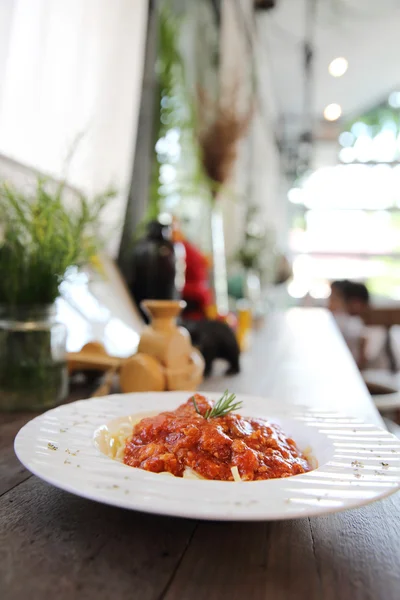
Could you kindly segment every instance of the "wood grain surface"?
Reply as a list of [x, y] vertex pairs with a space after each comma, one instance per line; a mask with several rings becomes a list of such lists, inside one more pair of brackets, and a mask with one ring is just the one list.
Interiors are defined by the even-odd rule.
[[[0, 599], [5, 600], [133, 599], [152, 600], [395, 600], [400, 599], [400, 494], [363, 508], [324, 517], [267, 523], [234, 523], [200, 522], [147, 515], [94, 503], [53, 488], [25, 471], [12, 452], [13, 437], [32, 414], [0, 415]], [[294, 310], [285, 315], [271, 316], [263, 330], [255, 334], [251, 349], [242, 359], [242, 374], [229, 379], [217, 373], [203, 385], [204, 389], [223, 391], [227, 387], [239, 393], [252, 393], [301, 405], [340, 410], [377, 423], [381, 420], [351, 359], [329, 317], [323, 312]]]

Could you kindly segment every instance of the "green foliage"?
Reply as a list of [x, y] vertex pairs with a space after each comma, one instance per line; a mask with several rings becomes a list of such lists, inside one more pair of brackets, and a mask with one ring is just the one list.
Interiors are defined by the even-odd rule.
[[364, 123], [369, 129], [369, 136], [374, 137], [381, 132], [389, 122], [396, 130], [396, 135], [400, 134], [400, 111], [391, 107], [385, 103], [379, 105], [365, 113], [359, 116], [351, 121], [347, 122], [344, 130], [350, 130], [355, 123]]
[[267, 254], [273, 252], [273, 242], [271, 233], [263, 227], [259, 212], [259, 208], [252, 205], [248, 207], [246, 217], [246, 226], [243, 241], [235, 256], [236, 261], [246, 270], [251, 269], [256, 271], [262, 275], [266, 267], [266, 262]]
[[[185, 72], [185, 61], [179, 46], [181, 37], [182, 17], [175, 14], [167, 2], [159, 3], [159, 29], [157, 66], [158, 92], [154, 117], [155, 123], [154, 154], [151, 179], [149, 202], [145, 218], [146, 222], [156, 218], [171, 198], [178, 198], [182, 201], [186, 197], [201, 196], [211, 199], [205, 175], [200, 160], [200, 151], [195, 134], [197, 126], [195, 104], [188, 85], [188, 79]], [[171, 181], [163, 183], [161, 174], [164, 165], [173, 168], [175, 175]]]
[[65, 192], [65, 183], [58, 184], [55, 189], [49, 181], [39, 177], [32, 193], [25, 194], [7, 183], [0, 184], [0, 293], [0, 304], [15, 307], [24, 305], [45, 304], [53, 303], [59, 294], [59, 285], [65, 279], [67, 269], [72, 266], [80, 266], [90, 261], [96, 253], [98, 244], [96, 231], [100, 213], [111, 198], [115, 196], [115, 191], [110, 189], [90, 200], [82, 194], [79, 195], [75, 207], [67, 208], [64, 198]]

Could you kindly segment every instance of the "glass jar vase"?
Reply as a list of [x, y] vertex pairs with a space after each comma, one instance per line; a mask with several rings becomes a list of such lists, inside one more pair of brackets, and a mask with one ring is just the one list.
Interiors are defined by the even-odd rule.
[[56, 321], [56, 313], [54, 304], [43, 306], [30, 306], [14, 307], [0, 306], [0, 411], [10, 411], [27, 410], [38, 411], [54, 407], [65, 399], [68, 393], [68, 375], [66, 359], [66, 339], [67, 335], [66, 326]]

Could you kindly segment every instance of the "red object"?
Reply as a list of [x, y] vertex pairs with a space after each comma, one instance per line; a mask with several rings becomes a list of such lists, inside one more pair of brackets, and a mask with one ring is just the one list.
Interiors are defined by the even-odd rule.
[[[211, 411], [214, 405], [203, 396], [197, 394], [173, 411], [165, 412], [142, 420], [134, 426], [132, 437], [128, 438], [124, 453], [124, 464], [153, 472], [169, 472], [178, 477], [182, 477], [187, 467], [206, 479], [231, 481], [235, 478], [232, 468], [236, 467], [236, 474], [244, 481], [278, 478], [301, 474], [311, 470], [306, 458], [299, 450], [294, 441], [286, 436], [279, 427], [261, 419], [244, 418], [237, 414], [228, 414], [217, 418], [205, 418], [207, 411]], [[195, 397], [196, 407], [193, 401]]]
[[186, 256], [186, 262], [185, 283], [182, 294], [183, 299], [188, 303], [188, 309], [185, 316], [189, 318], [204, 318], [206, 313], [206, 307], [212, 303], [212, 294], [209, 286], [208, 275], [208, 263], [206, 258], [203, 253], [192, 244], [185, 239], [181, 241], [185, 248]]

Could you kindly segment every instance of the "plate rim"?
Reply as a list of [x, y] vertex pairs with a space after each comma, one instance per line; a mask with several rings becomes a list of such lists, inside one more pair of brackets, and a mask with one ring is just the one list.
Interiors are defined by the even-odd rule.
[[[197, 504], [184, 507], [183, 502], [176, 510], [166, 503], [164, 509], [161, 504], [155, 508], [151, 505], [139, 505], [132, 501], [132, 497], [124, 496], [120, 494], [108, 495], [101, 494], [98, 489], [80, 489], [76, 481], [49, 475], [25, 458], [23, 444], [28, 438], [34, 446], [35, 437], [31, 435], [36, 426], [55, 413], [69, 412], [78, 406], [94, 406], [102, 402], [114, 402], [117, 398], [125, 404], [134, 403], [136, 398], [150, 396], [163, 397], [167, 394], [171, 397], [176, 397], [176, 405], [193, 392], [178, 391], [180, 392], [148, 392], [128, 394], [115, 394], [102, 397], [85, 399], [61, 405], [33, 418], [20, 429], [14, 440], [14, 450], [21, 463], [33, 474], [47, 483], [65, 491], [86, 499], [126, 509], [172, 517], [219, 521], [263, 521], [286, 520], [331, 514], [364, 506], [389, 496], [400, 488], [400, 463], [397, 478], [397, 483], [389, 485], [371, 497], [360, 498], [355, 502], [341, 506], [309, 506], [302, 510], [298, 508], [288, 512], [288, 507], [282, 507], [280, 512], [270, 514], [264, 509], [263, 514], [250, 510], [246, 513], [238, 511], [238, 514], [228, 512], [212, 514], [198, 508]], [[328, 425], [327, 416], [339, 419], [348, 425], [369, 427], [372, 432], [382, 434], [388, 440], [395, 441], [398, 448], [392, 458], [400, 461], [400, 440], [380, 427], [353, 416], [347, 416], [333, 410], [319, 410], [314, 407], [307, 407], [285, 403], [279, 403], [275, 400], [266, 397], [247, 394], [238, 394], [238, 399], [265, 402], [265, 413], [271, 412], [291, 420], [300, 420], [298, 414], [304, 413], [304, 408], [322, 425]], [[278, 485], [283, 482], [298, 481], [310, 474], [306, 473], [288, 478], [243, 483], [242, 485]], [[115, 404], [115, 412], [107, 422], [122, 415]], [[201, 394], [212, 397], [218, 395], [218, 392], [200, 391]], [[92, 434], [90, 441], [94, 449], [93, 432], [100, 426], [91, 424]], [[211, 481], [212, 485], [232, 485], [232, 482]], [[100, 450], [96, 449], [98, 456], [111, 463], [112, 459], [103, 455]], [[130, 470], [133, 468], [114, 461], [117, 466]], [[174, 484], [182, 485], [183, 481], [176, 477]], [[145, 477], [146, 471], [134, 469]], [[355, 489], [360, 486], [349, 484], [349, 488]], [[322, 465], [312, 472], [320, 471], [324, 465]], [[154, 477], [159, 477], [159, 474], [150, 474]], [[199, 485], [205, 485], [202, 480]]]

